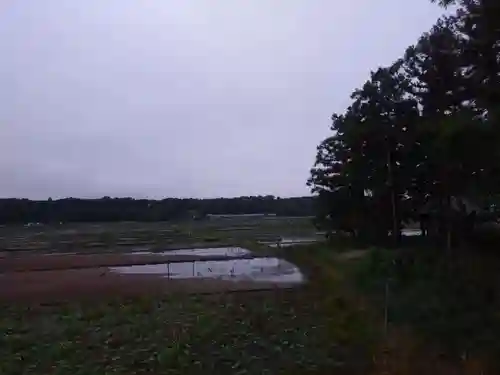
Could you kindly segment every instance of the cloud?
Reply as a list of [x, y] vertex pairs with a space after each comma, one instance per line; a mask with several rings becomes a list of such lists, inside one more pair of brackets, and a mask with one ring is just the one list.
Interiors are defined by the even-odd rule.
[[76, 196], [201, 197], [271, 194], [285, 196], [308, 194], [305, 182], [314, 159], [315, 147], [328, 133], [331, 112], [345, 110], [352, 90], [363, 83], [372, 69], [392, 62], [425, 31], [430, 28], [440, 14], [440, 9], [426, 1], [408, 2], [397, 0], [354, 0], [349, 2], [289, 0], [254, 1], [195, 0], [181, 1], [91, 0], [70, 2], [28, 0], [4, 2], [0, 14], [0, 180], [0, 196], [18, 196], [36, 198]]

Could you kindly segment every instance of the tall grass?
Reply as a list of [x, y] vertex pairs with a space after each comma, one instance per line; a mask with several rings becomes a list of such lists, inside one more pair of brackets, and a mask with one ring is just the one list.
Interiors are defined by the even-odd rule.
[[[458, 251], [451, 257], [438, 249], [381, 250], [371, 250], [369, 255], [358, 262], [353, 273], [357, 287], [367, 295], [379, 306], [387, 304], [389, 323], [401, 327], [410, 327], [424, 340], [456, 358], [472, 354], [487, 357], [495, 361], [500, 351], [500, 322], [499, 307], [500, 284], [499, 259], [495, 256], [490, 256], [470, 251]], [[389, 293], [386, 297], [385, 285], [389, 286]]]

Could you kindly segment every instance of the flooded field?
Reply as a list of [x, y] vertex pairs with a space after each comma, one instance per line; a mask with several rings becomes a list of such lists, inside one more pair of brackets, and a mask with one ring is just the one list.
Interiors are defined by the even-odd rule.
[[15, 255], [4, 258], [0, 265], [1, 277], [4, 282], [0, 286], [0, 299], [7, 300], [26, 299], [30, 300], [53, 301], [68, 299], [93, 298], [101, 296], [140, 295], [154, 293], [217, 293], [223, 291], [236, 291], [287, 288], [302, 284], [304, 280], [302, 273], [296, 266], [284, 260], [271, 257], [254, 256], [250, 250], [240, 247], [214, 247], [172, 250], [159, 252], [142, 251], [129, 253], [77, 254], [72, 253]]
[[[321, 236], [318, 232], [318, 235], [313, 237], [282, 237], [274, 241], [259, 241], [259, 243], [265, 245], [269, 246], [273, 248], [280, 247], [286, 247], [302, 245], [307, 245], [315, 243], [324, 240], [324, 232]], [[402, 236], [421, 236], [421, 230], [419, 229], [402, 229]]]
[[146, 251], [127, 252], [81, 253], [55, 253], [37, 254], [36, 252], [16, 254], [4, 256], [0, 265], [0, 272], [39, 271], [46, 270], [67, 269], [90, 268], [102, 266], [122, 266], [167, 263], [182, 262], [189, 262], [199, 260], [221, 260], [241, 258], [252, 258], [252, 254], [249, 250], [239, 247], [222, 247], [218, 248], [201, 248], [170, 250], [158, 252]]
[[96, 295], [148, 294], [153, 290], [159, 293], [178, 291], [190, 293], [282, 288], [297, 286], [304, 282], [304, 277], [296, 266], [286, 261], [273, 257], [273, 250], [257, 246], [251, 250], [245, 246], [260, 243], [272, 245], [279, 241], [285, 246], [312, 242], [321, 239], [309, 218], [291, 218], [286, 217], [267, 220], [260, 218], [166, 222], [76, 223], [39, 225], [35, 227], [17, 226], [4, 227], [0, 232], [0, 277], [5, 281], [0, 287], [0, 295], [15, 299], [17, 294], [22, 298], [75, 298]]
[[202, 261], [171, 263], [148, 265], [136, 265], [120, 267], [112, 267], [109, 271], [124, 274], [140, 274], [155, 275], [171, 279], [213, 278], [226, 279], [236, 281], [243, 280], [259, 282], [286, 283], [302, 283], [304, 280], [303, 275], [297, 267], [287, 261], [276, 258], [255, 258], [251, 259], [239, 259], [216, 261]]

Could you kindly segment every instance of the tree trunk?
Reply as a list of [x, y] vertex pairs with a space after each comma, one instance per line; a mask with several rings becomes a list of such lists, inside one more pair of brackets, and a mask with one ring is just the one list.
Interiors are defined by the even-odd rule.
[[392, 233], [393, 245], [397, 247], [400, 243], [401, 238], [400, 227], [400, 222], [398, 206], [398, 202], [394, 180], [393, 172], [392, 163], [391, 151], [387, 151], [388, 184], [390, 192], [391, 203], [392, 221]]
[[451, 198], [449, 194], [447, 192], [445, 200], [445, 219], [446, 243], [446, 249], [449, 255], [451, 255], [452, 243], [453, 220], [452, 216]]

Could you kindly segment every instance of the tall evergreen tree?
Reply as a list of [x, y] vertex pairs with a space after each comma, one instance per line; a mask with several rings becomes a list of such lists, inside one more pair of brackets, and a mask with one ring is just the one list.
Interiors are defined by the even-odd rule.
[[[376, 70], [365, 84], [352, 95], [353, 102], [344, 114], [333, 116], [332, 135], [319, 145], [316, 162], [309, 183], [324, 205], [321, 213], [333, 225], [352, 228], [356, 233], [370, 232], [367, 227], [378, 227], [371, 230], [373, 238], [391, 231], [397, 241], [401, 222], [411, 213], [417, 213], [430, 204], [434, 205], [441, 228], [441, 234], [446, 234], [450, 245], [453, 226], [460, 227], [460, 222], [467, 213], [457, 214], [456, 199], [466, 197], [475, 199], [495, 196], [500, 192], [499, 144], [500, 124], [497, 119], [499, 70], [497, 13], [499, 7], [489, 0], [441, 1], [442, 6], [454, 5], [458, 7], [456, 14], [440, 19], [430, 32], [424, 34], [415, 46], [408, 48], [403, 58], [389, 67]], [[372, 212], [378, 212], [377, 220], [373, 220]]]

